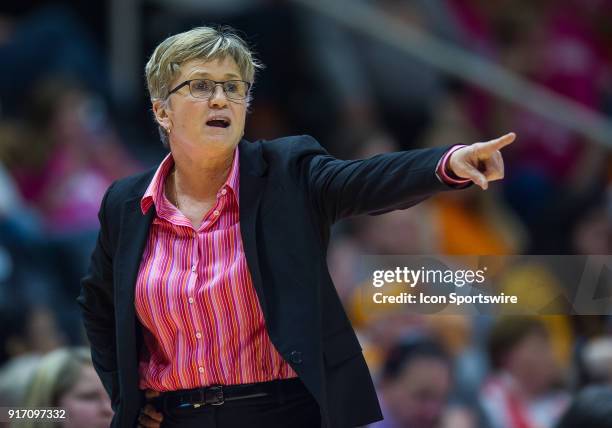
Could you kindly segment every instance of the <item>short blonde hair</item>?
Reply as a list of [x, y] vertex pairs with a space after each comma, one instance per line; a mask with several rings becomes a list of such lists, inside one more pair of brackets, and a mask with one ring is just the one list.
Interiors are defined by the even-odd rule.
[[[227, 26], [215, 27], [202, 26], [194, 28], [188, 31], [170, 36], [160, 43], [156, 48], [145, 66], [145, 73], [151, 101], [160, 100], [165, 100], [171, 89], [170, 85], [180, 73], [180, 66], [193, 59], [212, 60], [230, 57], [237, 63], [242, 79], [253, 84], [256, 70], [264, 67], [254, 56], [244, 39], [239, 36], [232, 28]], [[162, 141], [166, 147], [168, 146], [167, 133], [160, 125], [159, 130]], [[250, 101], [250, 94], [247, 98], [247, 106]]]

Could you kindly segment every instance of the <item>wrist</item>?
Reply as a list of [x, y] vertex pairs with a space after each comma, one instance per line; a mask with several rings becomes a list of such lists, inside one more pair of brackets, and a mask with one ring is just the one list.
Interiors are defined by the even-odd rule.
[[450, 178], [454, 180], [463, 180], [464, 178], [458, 176], [453, 170], [451, 166], [452, 158], [454, 151], [449, 156], [447, 160], [448, 161], [444, 163], [444, 171], [446, 175]]
[[441, 181], [452, 186], [462, 186], [467, 185], [472, 180], [459, 177], [453, 171], [450, 166], [450, 160], [452, 155], [461, 148], [466, 147], [466, 145], [459, 144], [450, 148], [443, 156], [440, 160], [437, 169], [437, 173]]

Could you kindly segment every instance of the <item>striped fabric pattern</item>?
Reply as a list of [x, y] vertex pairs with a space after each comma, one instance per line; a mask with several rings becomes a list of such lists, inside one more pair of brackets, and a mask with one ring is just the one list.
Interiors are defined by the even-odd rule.
[[135, 291], [135, 309], [144, 331], [144, 346], [140, 353], [139, 372], [139, 388], [167, 391], [200, 387], [216, 384], [226, 385], [259, 382], [295, 377], [296, 373], [280, 355], [270, 341], [244, 253], [240, 231], [239, 212], [239, 156], [236, 148], [233, 164], [227, 180], [218, 193], [216, 204], [205, 216], [200, 228], [194, 229], [190, 221], [165, 196], [163, 183], [175, 164], [170, 153], [160, 165], [141, 201], [142, 212], [146, 213], [153, 203], [157, 211], [151, 227], [139, 269]]

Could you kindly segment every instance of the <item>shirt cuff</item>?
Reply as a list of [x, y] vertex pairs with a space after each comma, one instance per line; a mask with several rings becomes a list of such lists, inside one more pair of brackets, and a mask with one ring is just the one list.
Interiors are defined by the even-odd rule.
[[439, 161], [436, 168], [436, 175], [439, 180], [443, 183], [453, 187], [466, 187], [470, 182], [471, 184], [471, 179], [465, 179], [452, 175], [447, 172], [447, 166], [451, 155], [457, 150], [463, 147], [466, 147], [466, 145], [459, 144], [451, 147], [442, 157]]

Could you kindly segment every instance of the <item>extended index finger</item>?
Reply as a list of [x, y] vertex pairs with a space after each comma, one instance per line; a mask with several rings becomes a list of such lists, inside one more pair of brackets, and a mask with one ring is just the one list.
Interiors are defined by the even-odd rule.
[[489, 153], [492, 153], [503, 148], [504, 147], [512, 143], [516, 138], [516, 133], [511, 132], [499, 138], [482, 143], [482, 148]]

